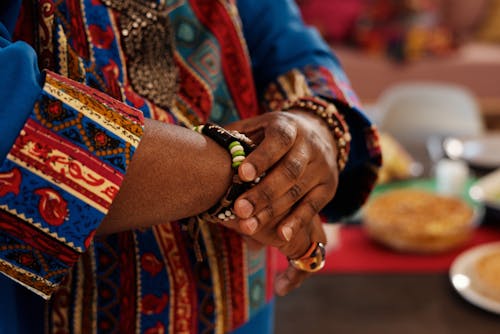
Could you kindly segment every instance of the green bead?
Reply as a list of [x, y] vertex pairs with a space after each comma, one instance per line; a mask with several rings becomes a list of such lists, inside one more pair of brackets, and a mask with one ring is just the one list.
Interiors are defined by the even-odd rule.
[[238, 151], [237, 151], [232, 154], [233, 157], [240, 156], [246, 156], [244, 151], [242, 150]]
[[232, 165], [233, 168], [238, 168], [241, 164], [242, 162], [240, 161], [236, 161], [238, 162], [233, 162]]
[[230, 150], [234, 147], [240, 145], [241, 145], [239, 141], [234, 141], [230, 143], [229, 146], [229, 150]]

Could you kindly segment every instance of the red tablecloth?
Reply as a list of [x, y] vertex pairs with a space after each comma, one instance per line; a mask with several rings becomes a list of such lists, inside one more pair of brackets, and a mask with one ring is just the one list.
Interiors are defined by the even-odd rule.
[[[443, 254], [435, 255], [419, 255], [398, 253], [388, 249], [370, 240], [361, 227], [356, 225], [352, 226], [347, 225], [341, 227], [339, 231], [339, 241], [337, 246], [329, 250], [327, 257], [327, 262], [325, 267], [320, 273], [357, 273], [361, 272], [374, 273], [380, 273], [385, 272], [389, 273], [426, 272], [447, 272], [451, 264], [456, 257], [465, 250], [480, 244], [489, 242], [500, 241], [500, 228], [487, 227], [483, 226], [477, 229], [467, 244], [463, 247]], [[283, 270], [287, 265], [286, 259], [280, 255], [278, 261], [278, 269]]]

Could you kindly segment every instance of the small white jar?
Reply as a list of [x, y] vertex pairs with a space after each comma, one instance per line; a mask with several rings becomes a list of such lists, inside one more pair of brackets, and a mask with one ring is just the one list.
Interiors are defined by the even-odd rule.
[[461, 196], [464, 192], [469, 174], [469, 170], [467, 165], [464, 161], [458, 160], [443, 159], [438, 161], [435, 167], [436, 187], [437, 192], [443, 195], [452, 196]]

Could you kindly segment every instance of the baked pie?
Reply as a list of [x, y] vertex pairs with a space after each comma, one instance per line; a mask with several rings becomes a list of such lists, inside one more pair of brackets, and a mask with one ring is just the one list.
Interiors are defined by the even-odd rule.
[[367, 232], [373, 239], [391, 248], [401, 251], [425, 253], [432, 253], [445, 251], [461, 245], [469, 238], [473, 227], [473, 209], [464, 201], [458, 198], [446, 197], [422, 190], [416, 189], [402, 189], [389, 191], [372, 199], [365, 208], [363, 222]]

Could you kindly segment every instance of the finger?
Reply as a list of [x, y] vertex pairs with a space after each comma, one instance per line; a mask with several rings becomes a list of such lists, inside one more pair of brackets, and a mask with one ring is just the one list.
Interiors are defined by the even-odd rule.
[[[279, 237], [276, 229], [280, 221], [284, 219], [289, 212], [289, 210], [275, 217], [274, 221], [272, 221], [265, 225], [261, 225], [256, 217], [252, 217], [248, 219], [238, 221], [237, 231], [244, 235], [250, 236], [255, 239], [267, 245], [276, 247], [280, 247], [287, 241], [283, 241], [281, 237]], [[236, 228], [230, 227], [234, 230]]]
[[262, 228], [257, 232], [254, 227], [248, 227], [252, 225], [247, 222], [242, 223], [239, 219], [219, 222], [219, 224], [240, 234], [245, 238], [252, 239], [258, 242], [267, 246], [282, 247], [285, 242], [279, 237], [277, 233], [276, 228], [279, 222], [285, 218], [289, 211], [285, 211], [282, 215], [277, 216], [275, 221]]
[[275, 284], [275, 291], [278, 296], [285, 296], [291, 291], [299, 287], [303, 283], [305, 279], [309, 277], [311, 274], [307, 272], [299, 270], [289, 265], [285, 271], [277, 276]]
[[[267, 207], [269, 210], [273, 210], [273, 203], [280, 198], [288, 191], [290, 196], [286, 196], [290, 201], [289, 209], [301, 196], [313, 186], [313, 181], [317, 179], [317, 175], [312, 175], [306, 180], [302, 180], [309, 163], [311, 156], [306, 146], [299, 144], [290, 151], [266, 176], [261, 182], [246, 192], [235, 201], [234, 210], [235, 214], [241, 218], [247, 218]], [[272, 220], [273, 215], [269, 216]]]
[[324, 231], [323, 224], [319, 215], [318, 214], [313, 217], [311, 222], [305, 226], [303, 228], [300, 232], [295, 234], [294, 238], [288, 243], [283, 245], [280, 249], [281, 252], [286, 255], [290, 258], [301, 258], [307, 251], [310, 247], [313, 242], [320, 242], [326, 245], [326, 235]]
[[283, 252], [291, 258], [298, 258], [307, 250], [310, 245], [312, 239], [315, 241], [323, 241], [321, 240], [316, 240], [316, 236], [312, 237], [310, 233], [313, 224], [316, 222], [318, 213], [331, 199], [330, 191], [327, 186], [322, 185], [316, 187], [312, 190], [302, 199], [300, 203], [280, 224], [277, 228], [277, 233], [283, 235], [291, 230], [292, 236], [291, 240], [284, 247]]
[[290, 122], [286, 117], [282, 116], [283, 117], [275, 117], [268, 125], [265, 129], [265, 136], [261, 143], [256, 148], [244, 161], [239, 168], [238, 172], [241, 179], [248, 182], [254, 180], [268, 170], [286, 154], [294, 144], [297, 136], [297, 128], [294, 124], [294, 122]]
[[[308, 272], [302, 271], [290, 265], [289, 265], [284, 273], [278, 275], [275, 285], [275, 290], [278, 296], [283, 296], [287, 294], [294, 289], [298, 288], [304, 281], [306, 279], [312, 274]], [[307, 242], [309, 246], [311, 242], [321, 242], [326, 245], [326, 236], [324, 232], [323, 224], [321, 220], [319, 215], [315, 215], [311, 224], [312, 231], [311, 232]]]
[[[285, 213], [293, 209], [294, 205], [313, 188], [316, 186], [315, 182], [311, 179], [306, 179], [294, 185], [283, 194], [261, 210], [256, 213], [250, 220], [254, 218], [257, 224], [257, 230], [266, 227], [275, 227], [280, 221], [277, 217], [281, 216]], [[294, 233], [300, 233], [300, 231], [294, 231], [288, 227], [277, 231], [281, 239], [286, 242], [290, 241]], [[240, 220], [240, 225], [246, 224], [248, 220], [246, 219]]]

